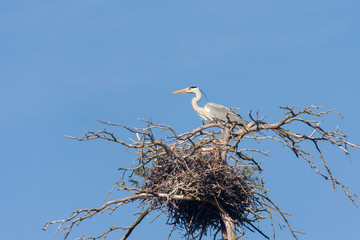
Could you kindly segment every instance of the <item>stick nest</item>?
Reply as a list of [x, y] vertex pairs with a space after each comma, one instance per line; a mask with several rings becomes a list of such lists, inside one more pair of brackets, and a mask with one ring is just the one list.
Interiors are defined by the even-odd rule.
[[[257, 198], [255, 196], [255, 184], [257, 179], [252, 176], [253, 170], [247, 167], [243, 167], [236, 165], [229, 165], [221, 158], [219, 149], [213, 149], [210, 151], [198, 151], [188, 155], [188, 150], [183, 149], [165, 157], [157, 158], [148, 172], [149, 174], [147, 181], [146, 188], [152, 192], [166, 195], [168, 197], [158, 197], [155, 201], [155, 205], [161, 208], [168, 216], [168, 224], [173, 225], [175, 228], [185, 230], [187, 237], [206, 234], [210, 230], [214, 230], [223, 229], [223, 223], [221, 219], [221, 211], [225, 212], [239, 225], [245, 224], [250, 209], [256, 210], [258, 206]], [[183, 198], [178, 198], [175, 196], [183, 196]]]

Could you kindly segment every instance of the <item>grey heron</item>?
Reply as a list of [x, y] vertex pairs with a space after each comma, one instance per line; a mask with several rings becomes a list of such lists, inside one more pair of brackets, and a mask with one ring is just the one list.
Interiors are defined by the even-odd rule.
[[192, 100], [191, 103], [194, 110], [200, 117], [207, 121], [212, 122], [219, 122], [225, 124], [229, 123], [239, 125], [245, 128], [248, 123], [250, 123], [245, 120], [238, 114], [233, 111], [229, 108], [215, 103], [208, 103], [203, 106], [205, 107], [200, 107], [196, 104], [201, 100], [202, 96], [201, 91], [198, 87], [194, 86], [189, 87], [181, 90], [179, 90], [172, 93], [191, 93], [196, 95]]
[[[198, 87], [194, 86], [189, 87], [181, 90], [179, 90], [172, 93], [191, 93], [196, 95], [192, 100], [191, 103], [194, 110], [200, 117], [207, 121], [214, 122], [219, 122], [225, 124], [235, 124], [242, 127], [246, 128], [249, 122], [245, 120], [238, 114], [233, 111], [229, 108], [215, 103], [208, 103], [203, 106], [205, 107], [200, 107], [196, 104], [201, 100], [202, 96], [201, 91]], [[274, 128], [272, 130], [284, 138], [285, 137], [291, 140], [289, 136], [297, 138], [303, 137], [302, 136], [285, 130], [281, 128]]]

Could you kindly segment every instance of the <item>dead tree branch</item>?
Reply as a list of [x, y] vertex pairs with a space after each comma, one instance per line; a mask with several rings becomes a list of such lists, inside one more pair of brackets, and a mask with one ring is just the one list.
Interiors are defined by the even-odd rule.
[[[45, 223], [44, 230], [54, 223], [58, 225], [56, 232], [64, 232], [64, 240], [68, 238], [73, 228], [85, 220], [106, 212], [112, 213], [128, 203], [137, 202], [143, 210], [129, 227], [113, 226], [94, 238], [86, 235], [80, 239], [104, 239], [115, 230], [126, 230], [122, 239], [126, 239], [150, 211], [157, 211], [168, 216], [167, 224], [173, 225], [174, 229], [183, 230], [185, 238], [198, 239], [214, 231], [216, 236], [220, 230], [224, 239], [233, 240], [244, 236], [247, 229], [257, 232], [264, 237], [269, 238], [255, 224], [266, 218], [284, 222], [296, 240], [300, 232], [293, 229], [286, 218], [288, 214], [284, 212], [269, 198], [262, 174], [261, 164], [253, 155], [269, 156], [268, 152], [253, 148], [241, 148], [242, 141], [275, 141], [287, 147], [300, 158], [304, 159], [317, 174], [331, 182], [333, 188], [339, 186], [352, 203], [358, 204], [358, 197], [334, 177], [320, 148], [324, 143], [329, 143], [350, 156], [350, 148], [359, 148], [359, 146], [349, 142], [346, 135], [337, 128], [333, 131], [325, 130], [321, 125], [322, 119], [330, 114], [340, 115], [332, 110], [319, 112], [320, 107], [310, 106], [303, 109], [295, 106], [282, 108], [285, 112], [282, 120], [271, 124], [250, 111], [249, 116], [252, 120], [246, 127], [233, 126], [229, 127], [218, 123], [209, 123], [191, 131], [179, 134], [170, 126], [142, 120], [147, 126], [140, 128], [133, 128], [108, 122], [99, 121], [109, 127], [122, 127], [134, 135], [129, 141], [123, 141], [107, 130], [96, 131], [86, 131], [83, 137], [67, 137], [80, 141], [100, 139], [114, 142], [137, 151], [137, 160], [130, 166], [118, 169], [122, 172], [122, 177], [108, 194], [116, 190], [128, 193], [128, 197], [112, 200], [97, 208], [75, 210], [68, 218]], [[301, 126], [297, 132], [289, 130], [295, 123]], [[270, 129], [275, 135], [267, 135]], [[309, 148], [309, 142], [314, 148]]]

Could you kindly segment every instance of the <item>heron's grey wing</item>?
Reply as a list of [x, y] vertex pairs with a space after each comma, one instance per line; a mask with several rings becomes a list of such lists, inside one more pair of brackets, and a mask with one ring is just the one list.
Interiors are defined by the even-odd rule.
[[205, 109], [214, 121], [231, 122], [235, 122], [243, 125], [249, 123], [243, 119], [242, 118], [240, 115], [234, 112], [230, 109], [224, 106], [214, 103], [208, 103], [205, 105]]

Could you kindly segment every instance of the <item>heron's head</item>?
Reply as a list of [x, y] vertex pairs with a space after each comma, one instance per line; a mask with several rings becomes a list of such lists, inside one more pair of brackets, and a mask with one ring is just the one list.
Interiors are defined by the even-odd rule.
[[194, 86], [190, 86], [190, 87], [180, 90], [173, 92], [174, 93], [191, 93], [195, 94], [200, 93], [200, 89], [198, 87]]

